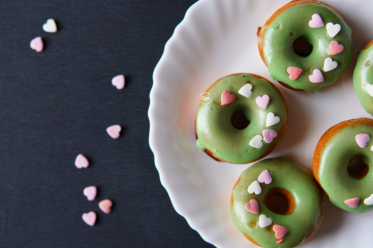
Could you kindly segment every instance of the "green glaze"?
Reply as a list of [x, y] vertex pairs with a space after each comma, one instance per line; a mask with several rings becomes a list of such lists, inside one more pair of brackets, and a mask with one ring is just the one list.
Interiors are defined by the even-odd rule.
[[[321, 192], [311, 174], [289, 159], [282, 157], [262, 160], [242, 172], [240, 181], [237, 186], [233, 191], [233, 196], [234, 200], [229, 209], [232, 220], [241, 232], [248, 235], [263, 247], [268, 248], [280, 247], [284, 248], [289, 247], [295, 247], [301, 243], [305, 238], [309, 231], [316, 227], [320, 213], [320, 209], [323, 204]], [[294, 199], [295, 203], [295, 207], [293, 213], [286, 215], [277, 214], [268, 209], [264, 203], [263, 203], [267, 193], [273, 188], [281, 188], [290, 192]], [[262, 183], [260, 185], [262, 189], [262, 193], [258, 195], [248, 193], [248, 187], [264, 170], [268, 170], [272, 177], [272, 181], [269, 185]], [[288, 232], [283, 238], [283, 242], [279, 244], [275, 243], [278, 241], [272, 228], [276, 224], [281, 225], [287, 228]], [[259, 214], [254, 214], [246, 210], [244, 205], [252, 199], [257, 199], [259, 206]], [[265, 228], [261, 228], [256, 224], [261, 213], [272, 219], [272, 224]]]
[[[258, 149], [249, 145], [250, 141], [257, 135], [262, 135], [263, 129], [270, 129], [274, 130], [279, 134], [280, 130], [285, 124], [287, 119], [286, 106], [278, 90], [270, 83], [266, 80], [257, 78], [249, 74], [241, 74], [237, 75], [230, 75], [222, 78], [211, 87], [208, 92], [212, 101], [206, 104], [201, 104], [198, 110], [196, 118], [196, 130], [198, 138], [196, 142], [198, 148], [202, 150], [207, 148], [220, 158], [231, 163], [248, 163], [262, 156], [270, 148], [279, 141], [279, 135], [269, 144], [263, 140], [263, 147]], [[235, 111], [241, 111], [251, 123], [246, 128], [241, 130], [235, 128], [231, 122], [231, 117]], [[221, 105], [221, 93], [227, 90], [236, 96], [235, 101], [226, 105]], [[268, 106], [265, 110], [261, 109], [255, 102], [256, 98], [267, 94], [270, 98]], [[271, 112], [280, 117], [280, 122], [270, 127], [266, 127], [266, 116]], [[248, 83], [252, 84], [252, 95], [248, 98], [239, 94], [239, 89]]]
[[[263, 52], [266, 63], [270, 71], [270, 74], [273, 79], [284, 83], [295, 89], [304, 90], [313, 93], [323, 87], [333, 83], [351, 61], [352, 57], [351, 29], [334, 11], [324, 5], [312, 4], [299, 4], [286, 9], [273, 20], [265, 31], [263, 43]], [[302, 57], [296, 54], [293, 48], [293, 42], [301, 37], [305, 38], [313, 47], [312, 53], [307, 57]], [[340, 53], [336, 55], [329, 55], [329, 45], [334, 39], [344, 46], [344, 50]], [[338, 23], [341, 25], [341, 29], [337, 35], [332, 38], [327, 34], [326, 24], [330, 22], [334, 24]], [[299, 78], [291, 81], [286, 69], [290, 66], [300, 67], [303, 71]], [[327, 57], [331, 57], [333, 60], [338, 62], [338, 68], [327, 72], [323, 71], [324, 61]], [[324, 26], [320, 28], [310, 28], [309, 23], [315, 13], [319, 14], [324, 22]], [[318, 69], [322, 72], [325, 82], [315, 83], [310, 82], [309, 77], [313, 72], [314, 69]], [[264, 27], [260, 30], [264, 33]]]
[[[352, 126], [348, 126], [340, 130], [331, 137], [326, 143], [321, 153], [320, 158], [318, 171], [319, 181], [322, 187], [329, 197], [330, 202], [336, 206], [347, 211], [360, 213], [372, 210], [373, 206], [368, 206], [363, 203], [364, 199], [369, 197], [373, 192], [373, 183], [372, 179], [373, 175], [373, 153], [370, 149], [373, 144], [373, 127], [363, 124], [357, 124]], [[354, 157], [359, 155], [362, 156], [365, 164], [369, 166], [368, 174], [363, 179], [358, 179], [351, 177], [348, 173], [348, 165], [350, 160]], [[356, 135], [362, 133], [369, 134], [371, 138], [364, 149], [357, 145], [355, 138]], [[359, 205], [355, 208], [350, 207], [344, 203], [345, 200], [359, 196], [360, 200]]]
[[356, 66], [354, 70], [353, 77], [353, 82], [355, 90], [362, 105], [365, 110], [373, 116], [373, 97], [369, 94], [365, 88], [367, 84], [373, 84], [373, 46], [370, 47], [361, 51], [358, 56]]

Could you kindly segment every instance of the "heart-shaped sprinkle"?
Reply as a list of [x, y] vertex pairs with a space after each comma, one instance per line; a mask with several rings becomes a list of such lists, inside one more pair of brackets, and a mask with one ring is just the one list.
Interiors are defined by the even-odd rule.
[[359, 134], [355, 136], [356, 143], [357, 143], [359, 147], [364, 148], [366, 147], [367, 143], [370, 139], [370, 138], [369, 134]]
[[267, 143], [271, 143], [276, 136], [277, 136], [277, 132], [274, 130], [268, 129], [266, 129], [262, 131], [263, 137], [265, 142]]
[[97, 192], [97, 188], [94, 186], [88, 186], [90, 187], [86, 187], [83, 191], [83, 194], [86, 196], [89, 201], [91, 201], [95, 199]]
[[115, 76], [112, 80], [112, 85], [116, 87], [119, 90], [123, 89], [125, 85], [125, 79], [124, 75], [117, 75], [119, 76]]
[[119, 125], [113, 125], [109, 127], [106, 130], [110, 137], [114, 139], [117, 139], [120, 135], [121, 130], [121, 126]]
[[262, 97], [258, 96], [256, 99], [256, 102], [258, 106], [264, 110], [266, 109], [269, 103], [270, 98], [269, 97], [268, 95], [263, 95]]
[[261, 135], [257, 135], [250, 141], [249, 145], [253, 147], [258, 149], [262, 148], [263, 144], [262, 141], [262, 137]]
[[259, 217], [259, 226], [262, 228], [264, 228], [272, 224], [272, 219], [268, 217], [268, 219], [265, 214], [261, 214]]
[[89, 163], [86, 157], [81, 154], [79, 154], [76, 158], [75, 162], [75, 166], [80, 169], [83, 168], [87, 168], [89, 165]]
[[276, 242], [278, 244], [279, 244], [283, 242], [283, 239], [281, 239]]
[[334, 62], [330, 57], [327, 57], [324, 62], [324, 65], [323, 70], [326, 72], [330, 71], [334, 69], [338, 66], [338, 64], [335, 60]]
[[313, 83], [320, 83], [324, 81], [324, 80], [323, 76], [320, 70], [319, 69], [315, 69], [314, 71], [313, 69], [313, 74], [309, 76], [310, 81]]
[[256, 180], [252, 182], [248, 188], [248, 193], [252, 194], [255, 193], [257, 195], [259, 195], [262, 191], [261, 187], [258, 181]]
[[326, 28], [328, 35], [333, 38], [333, 37], [337, 35], [341, 29], [341, 28], [340, 24], [336, 23], [338, 24], [332, 24], [334, 23], [331, 22], [327, 23]]
[[44, 27], [42, 27], [45, 32], [54, 33], [57, 31], [57, 27], [55, 22], [54, 19], [48, 19], [46, 23], [42, 26]]
[[42, 37], [37, 37], [33, 39], [30, 43], [30, 47], [38, 52], [41, 52], [43, 49], [43, 42], [41, 38]]
[[259, 210], [258, 202], [254, 199], [251, 199], [250, 202], [245, 204], [245, 209], [250, 212], [254, 214], [258, 214]]
[[259, 183], [271, 184], [270, 183], [272, 182], [272, 178], [268, 170], [264, 170], [259, 176], [258, 179]]
[[239, 89], [238, 93], [248, 98], [252, 95], [252, 85], [250, 84], [245, 84], [244, 86]]
[[366, 205], [370, 205], [368, 206], [373, 205], [373, 195], [372, 193], [369, 197], [364, 200], [364, 204]]
[[289, 230], [285, 227], [280, 225], [275, 224], [273, 227], [273, 231], [275, 232], [275, 235], [277, 239], [281, 239], [285, 236], [288, 231]]
[[373, 85], [369, 84], [366, 84], [365, 88], [368, 94], [373, 97]]
[[96, 213], [92, 211], [91, 211], [87, 213], [84, 213], [82, 216], [83, 221], [87, 224], [91, 226], [93, 226], [95, 224], [96, 218]]
[[290, 80], [296, 80], [301, 74], [303, 70], [299, 68], [294, 66], [291, 66], [287, 68], [287, 73], [289, 73], [289, 76]]
[[329, 46], [329, 54], [331, 55], [335, 55], [340, 53], [344, 50], [344, 46], [342, 44], [338, 44], [338, 42], [334, 40], [332, 41], [331, 42]]
[[348, 205], [349, 207], [354, 208], [358, 206], [359, 202], [359, 197], [354, 197], [356, 198], [351, 198], [344, 201], [344, 203]]
[[235, 100], [235, 96], [234, 94], [230, 94], [230, 92], [228, 91], [224, 91], [221, 96], [221, 105], [226, 105], [234, 101]]
[[269, 127], [275, 125], [280, 122], [280, 117], [273, 115], [275, 114], [271, 112], [267, 114], [266, 122], [266, 126]]
[[107, 214], [111, 212], [112, 202], [112, 201], [108, 199], [104, 199], [106, 200], [103, 200], [99, 203], [99, 207], [103, 212]]
[[319, 28], [324, 26], [323, 20], [322, 19], [319, 14], [316, 13], [312, 15], [312, 19], [309, 22], [309, 26], [312, 28]]

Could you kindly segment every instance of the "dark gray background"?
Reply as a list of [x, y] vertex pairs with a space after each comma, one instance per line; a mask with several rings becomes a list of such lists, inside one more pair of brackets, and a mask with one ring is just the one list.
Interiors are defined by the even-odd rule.
[[[175, 212], [165, 190], [160, 183], [159, 178], [148, 143], [149, 123], [147, 115], [153, 70], [163, 52], [164, 45], [171, 36], [175, 27], [183, 18], [186, 10], [196, 0], [79, 0], [51, 0], [27, 1], [1, 0], [0, 5], [0, 235], [0, 247], [212, 247], [190, 228], [185, 220]], [[118, 140], [111, 139], [106, 133], [105, 128], [113, 124], [119, 124], [125, 129]], [[98, 197], [92, 202], [87, 201], [82, 192], [85, 186], [95, 185], [99, 188]], [[85, 154], [91, 163], [90, 168], [78, 170], [73, 164], [78, 153]], [[87, 225], [81, 220], [81, 214], [94, 210], [99, 217], [94, 228]], [[123, 73], [127, 78], [125, 90], [119, 91], [111, 85], [111, 78]], [[97, 202], [106, 198], [112, 199], [114, 204], [112, 213], [107, 215], [99, 210]], [[40, 35], [44, 41], [45, 47], [44, 52], [38, 53], [30, 49], [29, 44], [32, 39]], [[52, 34], [44, 32], [42, 26], [48, 18], [55, 18], [59, 32]]]

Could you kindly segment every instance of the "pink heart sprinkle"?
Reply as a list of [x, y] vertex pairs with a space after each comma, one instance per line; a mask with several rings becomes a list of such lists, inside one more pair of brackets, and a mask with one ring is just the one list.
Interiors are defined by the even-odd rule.
[[91, 201], [95, 199], [97, 192], [97, 188], [94, 186], [88, 186], [90, 187], [86, 187], [83, 191], [83, 194], [86, 196], [89, 201]]
[[272, 178], [268, 170], [263, 171], [260, 175], [259, 174], [258, 181], [261, 183], [270, 184], [272, 182]]
[[370, 139], [370, 138], [369, 134], [359, 134], [355, 136], [355, 139], [357, 143], [360, 146], [358, 147], [365, 148], [367, 144], [367, 143]]
[[267, 143], [271, 143], [276, 136], [277, 136], [277, 132], [274, 130], [268, 129], [266, 129], [262, 131], [263, 137], [265, 142]]
[[228, 91], [224, 91], [221, 96], [221, 105], [226, 105], [234, 101], [235, 100], [235, 96], [234, 94], [230, 94], [230, 92]]
[[319, 14], [316, 14], [316, 13], [312, 15], [312, 19], [309, 22], [309, 26], [312, 28], [319, 28], [324, 26], [323, 20], [322, 19]]
[[114, 139], [117, 139], [120, 135], [121, 130], [121, 126], [119, 125], [113, 125], [109, 127], [106, 130], [110, 137]]
[[287, 68], [287, 73], [291, 74], [289, 76], [289, 77], [291, 80], [295, 80], [299, 77], [302, 72], [302, 69], [301, 69], [297, 67], [291, 66]]
[[93, 226], [95, 224], [96, 218], [96, 213], [92, 211], [88, 212], [90, 213], [84, 213], [82, 216], [83, 221], [87, 224], [91, 226]]
[[258, 96], [256, 99], [256, 102], [259, 107], [265, 110], [267, 107], [269, 103], [270, 98], [269, 97], [268, 95], [263, 95], [262, 97]]
[[42, 37], [37, 37], [33, 39], [32, 40], [30, 43], [30, 47], [38, 52], [41, 52], [43, 49], [43, 42], [41, 38]]
[[335, 40], [334, 40], [330, 43], [329, 48], [329, 54], [331, 55], [335, 55], [340, 53], [344, 50], [344, 46], [341, 44], [337, 44], [339, 43]]
[[313, 69], [313, 74], [309, 76], [310, 81], [313, 83], [320, 83], [324, 81], [324, 80], [323, 76], [320, 70], [319, 69], [315, 69], [314, 71]]
[[277, 225], [277, 224], [273, 226], [273, 230], [275, 233], [275, 235], [277, 239], [281, 239], [285, 236], [288, 231], [289, 230], [285, 227], [280, 225]]
[[75, 166], [80, 169], [83, 168], [87, 168], [89, 165], [89, 163], [86, 157], [81, 154], [79, 154], [76, 158], [75, 162]]
[[351, 198], [344, 201], [344, 203], [348, 205], [349, 207], [354, 208], [358, 206], [359, 202], [359, 197], [354, 197], [356, 198]]
[[278, 244], [279, 244], [283, 242], [283, 239], [281, 239], [276, 242]]
[[112, 80], [113, 87], [114, 86], [116, 86], [117, 89], [120, 90], [124, 88], [125, 84], [125, 79], [124, 75], [117, 75], [119, 76], [115, 76]]
[[107, 214], [111, 212], [112, 202], [112, 201], [108, 199], [104, 199], [106, 200], [103, 200], [99, 203], [99, 207], [103, 212]]
[[245, 209], [250, 212], [254, 214], [258, 214], [259, 210], [258, 202], [254, 199], [251, 199], [250, 202], [245, 204]]

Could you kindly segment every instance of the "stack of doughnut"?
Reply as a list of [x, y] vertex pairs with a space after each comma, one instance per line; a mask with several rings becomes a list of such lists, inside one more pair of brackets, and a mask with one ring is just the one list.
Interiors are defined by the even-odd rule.
[[[344, 121], [330, 128], [320, 139], [315, 150], [312, 167], [313, 175], [296, 163], [285, 157], [263, 159], [274, 150], [284, 136], [288, 122], [288, 112], [284, 97], [273, 83], [258, 75], [247, 73], [238, 73], [222, 77], [212, 84], [203, 94], [195, 119], [196, 146], [216, 161], [237, 164], [250, 163], [261, 160], [243, 171], [233, 189], [229, 206], [230, 215], [238, 230], [251, 242], [262, 247], [295, 247], [311, 237], [320, 226], [323, 215], [323, 191], [332, 204], [347, 211], [360, 213], [373, 210], [373, 183], [371, 179], [373, 171], [370, 167], [373, 162], [373, 119], [363, 118]], [[271, 77], [282, 85], [293, 90], [313, 93], [335, 81], [352, 60], [351, 30], [340, 15], [330, 6], [320, 1], [304, 0], [294, 0], [277, 10], [257, 32], [259, 52], [263, 61], [268, 68]], [[369, 83], [373, 78], [373, 51], [372, 40], [359, 55], [353, 76], [354, 87], [363, 107], [368, 113], [373, 114], [373, 85]], [[359, 160], [363, 167], [357, 170], [349, 166]]]

